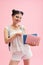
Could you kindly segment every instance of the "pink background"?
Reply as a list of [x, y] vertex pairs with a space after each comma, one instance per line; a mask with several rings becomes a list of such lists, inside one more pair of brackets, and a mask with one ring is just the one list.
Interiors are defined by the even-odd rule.
[[[8, 49], [8, 46], [5, 44], [4, 39], [4, 27], [11, 24], [12, 22], [11, 14], [11, 10], [14, 9], [22, 10], [24, 12], [24, 16], [23, 16], [21, 24], [24, 24], [26, 31], [26, 32], [30, 34], [31, 33], [38, 33], [39, 34], [41, 39], [40, 44], [40, 45], [35, 47], [31, 47], [33, 55], [33, 56], [30, 60], [30, 65], [43, 65], [43, 0], [0, 0], [0, 65], [8, 65], [11, 57], [10, 53]], [[21, 63], [20, 61], [19, 65], [23, 65], [22, 61], [23, 62], [21, 59]]]

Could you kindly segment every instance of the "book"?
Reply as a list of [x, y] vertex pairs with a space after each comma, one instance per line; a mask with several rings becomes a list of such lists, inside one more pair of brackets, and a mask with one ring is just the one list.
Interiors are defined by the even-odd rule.
[[39, 39], [38, 34], [34, 33], [36, 34], [24, 34], [23, 37], [23, 43], [26, 44], [26, 43], [29, 44], [33, 44], [33, 47], [35, 45], [39, 45], [40, 37]]

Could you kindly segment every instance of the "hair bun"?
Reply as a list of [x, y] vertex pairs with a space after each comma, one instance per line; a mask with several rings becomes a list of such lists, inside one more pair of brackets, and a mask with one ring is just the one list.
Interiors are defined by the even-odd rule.
[[15, 9], [13, 9], [12, 12], [13, 14], [15, 11]]
[[12, 12], [12, 16], [20, 13], [23, 15], [23, 12], [18, 10], [13, 9]]

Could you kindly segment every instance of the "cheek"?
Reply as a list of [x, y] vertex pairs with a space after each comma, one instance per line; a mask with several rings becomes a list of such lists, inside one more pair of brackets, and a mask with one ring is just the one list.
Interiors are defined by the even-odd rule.
[[16, 18], [12, 18], [13, 22], [15, 19]]
[[21, 21], [21, 20], [22, 19], [18, 20]]

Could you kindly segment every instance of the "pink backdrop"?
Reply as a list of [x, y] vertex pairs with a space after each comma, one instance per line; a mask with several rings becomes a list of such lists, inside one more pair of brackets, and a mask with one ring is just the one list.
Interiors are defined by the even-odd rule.
[[[29, 0], [0, 0], [0, 65], [8, 65], [11, 57], [10, 53], [8, 49], [8, 46], [5, 44], [4, 39], [4, 28], [6, 25], [10, 25], [12, 22], [11, 15], [11, 11], [13, 8], [16, 9], [22, 10], [24, 12], [24, 16], [23, 16], [21, 24], [24, 24], [25, 26], [26, 32], [29, 33], [38, 33], [39, 34], [41, 39], [40, 44], [39, 46], [35, 47], [31, 47], [33, 55], [33, 56], [30, 60], [30, 65], [43, 65], [43, 0], [34, 0], [36, 1], [32, 0], [31, 1]], [[22, 61], [23, 63], [22, 59], [19, 65], [23, 65]]]

